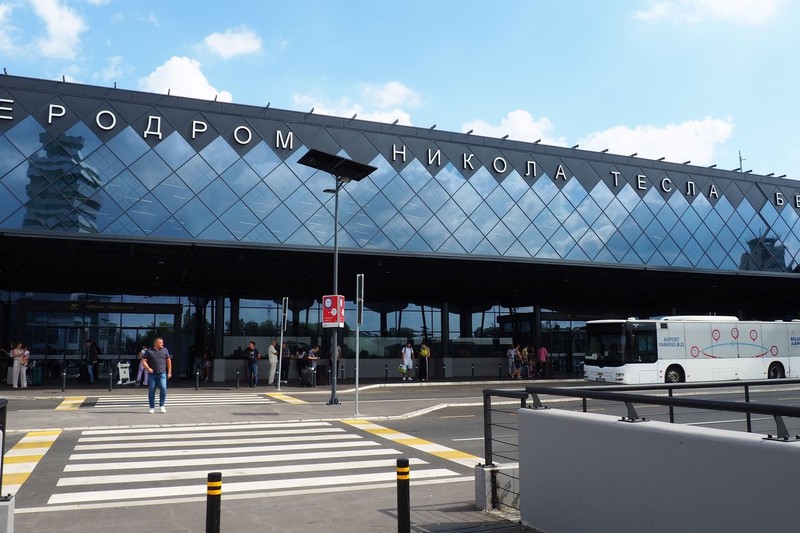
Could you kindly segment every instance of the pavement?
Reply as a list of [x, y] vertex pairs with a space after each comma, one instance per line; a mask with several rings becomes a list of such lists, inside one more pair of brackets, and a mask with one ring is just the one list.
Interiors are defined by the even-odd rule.
[[[229, 423], [236, 418], [250, 415], [242, 405], [224, 406], [222, 400], [236, 394], [285, 394], [304, 403], [289, 404], [278, 402], [256, 413], [259, 420], [283, 421], [343, 420], [356, 418], [375, 421], [414, 418], [447, 407], [480, 405], [476, 398], [484, 388], [524, 388], [530, 381], [499, 380], [416, 382], [367, 382], [359, 386], [358, 416], [355, 412], [356, 390], [351, 380], [337, 385], [337, 405], [327, 405], [331, 397], [330, 385], [311, 388], [290, 384], [281, 386], [281, 392], [266, 384], [253, 389], [234, 382], [201, 383], [186, 378], [170, 380], [167, 404], [168, 416], [148, 414], [146, 405], [147, 388], [113, 385], [109, 392], [108, 382], [91, 385], [67, 381], [64, 391], [60, 381], [47, 381], [42, 385], [19, 389], [4, 386], [0, 391], [0, 397], [9, 400], [6, 423], [9, 434], [46, 429], [85, 429], [98, 427], [121, 428], [149, 425], [196, 425]], [[260, 531], [303, 532], [323, 530], [352, 532], [383, 531], [397, 528], [395, 489], [377, 488], [372, 491], [360, 491], [353, 493], [331, 491], [313, 500], [313, 512], [308, 516], [308, 498], [245, 498], [225, 497], [221, 521], [226, 525], [237, 524], [230, 531]], [[412, 480], [411, 531], [438, 532], [496, 531], [501, 532], [532, 531], [520, 525], [518, 512], [485, 512], [474, 508], [474, 483], [432, 484], [415, 487]], [[94, 409], [56, 410], [55, 405], [64, 404], [74, 398], [95, 398], [110, 396], [139, 396], [143, 398], [143, 409], [99, 413]], [[221, 405], [188, 410], [169, 410], [169, 392], [219, 397]], [[103, 531], [104, 518], [101, 512], [81, 511], [82, 532]], [[46, 526], [30, 515], [23, 515], [18, 522], [31, 528], [16, 531], [47, 531]], [[277, 511], [281, 517], [272, 528], [265, 518], [253, 519], [269, 508], [266, 517]], [[572, 376], [561, 376], [562, 379], [546, 380], [551, 385], [584, 382]], [[190, 514], [204, 514], [204, 504], [184, 504]], [[191, 527], [185, 529], [175, 526], [174, 531], [197, 531]], [[128, 531], [126, 527], [115, 527], [117, 533]], [[458, 397], [455, 391], [463, 391], [463, 400]], [[297, 516], [298, 520], [286, 520], [286, 516]], [[169, 514], [164, 520], [178, 520]], [[139, 532], [140, 526], [129, 530]]]

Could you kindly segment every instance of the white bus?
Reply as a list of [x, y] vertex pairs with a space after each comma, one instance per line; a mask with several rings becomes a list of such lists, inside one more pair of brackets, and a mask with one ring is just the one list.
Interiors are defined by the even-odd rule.
[[657, 319], [630, 319], [589, 321], [586, 326], [587, 346], [584, 367], [584, 380], [626, 384], [691, 382], [729, 380], [772, 379], [800, 376], [800, 321], [782, 322], [739, 321], [735, 316], [674, 316]]

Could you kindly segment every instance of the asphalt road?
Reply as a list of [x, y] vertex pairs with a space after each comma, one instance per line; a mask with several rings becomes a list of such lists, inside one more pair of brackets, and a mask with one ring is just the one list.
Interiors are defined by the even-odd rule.
[[[486, 388], [522, 388], [524, 382], [370, 385], [359, 390], [359, 417], [355, 417], [355, 392], [350, 384], [341, 384], [338, 393], [339, 405], [327, 405], [331, 389], [284, 386], [279, 396], [274, 389], [237, 389], [227, 383], [195, 390], [193, 384], [174, 383], [169, 391], [166, 414], [148, 414], [145, 391], [137, 389], [75, 389], [65, 392], [49, 388], [9, 391], [3, 494], [14, 489], [15, 532], [130, 532], [156, 528], [165, 531], [204, 531], [206, 507], [205, 484], [208, 471], [223, 471], [222, 531], [385, 531], [397, 528], [396, 458], [405, 456], [411, 460], [411, 522], [413, 531], [524, 531], [512, 518], [474, 510], [473, 465], [484, 460], [482, 391]], [[676, 422], [744, 431], [745, 419], [739, 414], [677, 410]], [[751, 401], [800, 406], [800, 387], [773, 386], [752, 394]], [[742, 401], [742, 390], [682, 393], [696, 397]], [[627, 412], [621, 404], [591, 401], [589, 411], [620, 416]], [[547, 406], [573, 410], [581, 409], [581, 401], [553, 395], [544, 399]], [[506, 400], [495, 403], [496, 415], [513, 418], [518, 402]], [[639, 406], [640, 415], [668, 421], [666, 407]], [[775, 433], [773, 419], [757, 417], [753, 421], [754, 432]], [[800, 433], [798, 421], [787, 421], [792, 433]], [[553, 385], [574, 386], [581, 382], [560, 382]], [[12, 486], [26, 475], [18, 489]]]

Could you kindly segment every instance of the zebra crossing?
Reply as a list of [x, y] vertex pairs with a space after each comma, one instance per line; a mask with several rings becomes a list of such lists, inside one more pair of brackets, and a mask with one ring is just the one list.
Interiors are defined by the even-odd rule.
[[[269, 422], [265, 423], [95, 429], [82, 430], [43, 509], [98, 507], [119, 505], [164, 504], [205, 499], [207, 473], [218, 470], [223, 475], [223, 494], [252, 497], [305, 494], [347, 489], [352, 490], [395, 486], [396, 458], [408, 456], [407, 451], [338, 422], [313, 421], [309, 422]], [[408, 458], [413, 469], [412, 483], [437, 483], [472, 480], [471, 471], [424, 454]]]
[[[169, 392], [167, 396], [167, 405], [169, 409], [184, 407], [211, 406], [266, 404], [274, 404], [278, 402], [266, 394], [249, 392], [245, 393], [217, 394], [206, 394], [176, 393]], [[132, 396], [128, 395], [120, 396], [98, 396], [92, 407], [97, 409], [112, 410], [118, 409], [122, 410], [134, 408], [136, 409], [147, 408], [148, 404], [148, 399], [146, 391], [142, 395]], [[156, 403], [160, 397], [156, 392]]]

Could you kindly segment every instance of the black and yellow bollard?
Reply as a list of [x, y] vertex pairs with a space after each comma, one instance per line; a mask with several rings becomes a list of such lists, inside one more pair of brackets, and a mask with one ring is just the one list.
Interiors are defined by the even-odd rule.
[[206, 520], [206, 533], [220, 533], [220, 528], [221, 496], [222, 492], [222, 476], [221, 472], [213, 472], [208, 474], [207, 479], [207, 497]]
[[410, 474], [409, 459], [405, 458], [397, 459], [397, 504], [398, 526], [398, 533], [410, 533], [410, 491], [409, 487], [410, 481]]

